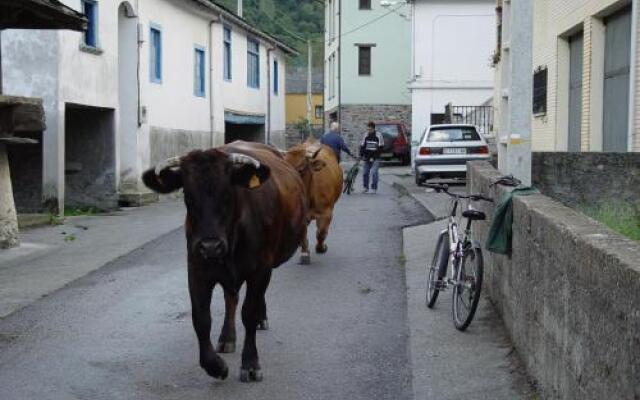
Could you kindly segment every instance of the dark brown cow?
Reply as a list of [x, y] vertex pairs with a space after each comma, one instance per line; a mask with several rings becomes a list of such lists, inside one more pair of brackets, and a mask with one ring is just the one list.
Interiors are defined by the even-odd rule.
[[242, 321], [246, 330], [240, 378], [245, 381], [262, 379], [256, 345], [256, 328], [266, 323], [265, 293], [270, 281], [271, 271], [289, 259], [295, 252], [303, 237], [306, 227], [307, 206], [303, 184], [299, 175], [276, 150], [268, 146], [254, 143], [236, 142], [207, 151], [194, 151], [180, 158], [171, 159], [143, 174], [143, 181], [151, 189], [159, 193], [168, 193], [183, 188], [187, 214], [185, 225], [188, 250], [188, 273], [193, 323], [200, 347], [200, 364], [211, 377], [226, 379], [229, 370], [224, 360], [216, 353], [210, 340], [211, 319], [210, 306], [213, 287], [218, 283], [223, 287], [225, 295], [225, 320], [218, 342], [218, 352], [233, 352], [236, 346], [235, 317], [239, 290], [243, 282], [247, 283], [246, 295], [242, 308]]
[[[304, 183], [307, 194], [309, 206], [308, 223], [315, 219], [317, 228], [316, 239], [316, 253], [324, 253], [328, 250], [325, 242], [332, 219], [334, 206], [341, 194], [343, 183], [343, 172], [332, 149], [311, 138], [299, 145], [292, 148], [284, 154], [286, 159], [300, 174]], [[310, 253], [306, 232], [302, 244], [300, 263], [305, 264], [310, 263]]]

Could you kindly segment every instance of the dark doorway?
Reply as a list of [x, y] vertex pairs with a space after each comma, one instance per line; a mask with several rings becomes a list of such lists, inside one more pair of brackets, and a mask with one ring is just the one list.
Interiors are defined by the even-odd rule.
[[7, 146], [10, 171], [15, 205], [18, 213], [38, 213], [43, 211], [44, 207], [42, 201], [42, 187], [43, 181], [42, 172], [43, 168], [42, 163], [42, 143], [37, 144], [11, 145]]
[[100, 210], [112, 209], [117, 207], [117, 195], [115, 179], [115, 142], [114, 109], [109, 109], [71, 104], [67, 103], [65, 110], [65, 207], [93, 207]]
[[225, 122], [225, 143], [229, 143], [238, 140], [265, 143], [265, 128], [264, 124], [240, 124]]

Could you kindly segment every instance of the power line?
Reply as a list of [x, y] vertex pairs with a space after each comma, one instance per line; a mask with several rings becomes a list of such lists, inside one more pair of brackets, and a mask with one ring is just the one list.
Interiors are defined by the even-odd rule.
[[[349, 31], [345, 32], [338, 36], [334, 36], [331, 40], [344, 37], [345, 36], [355, 32], [380, 20], [393, 13], [396, 13], [398, 10], [406, 5], [406, 3], [403, 3], [393, 9], [391, 9], [386, 13], [371, 20]], [[327, 44], [331, 41], [326, 41]]]

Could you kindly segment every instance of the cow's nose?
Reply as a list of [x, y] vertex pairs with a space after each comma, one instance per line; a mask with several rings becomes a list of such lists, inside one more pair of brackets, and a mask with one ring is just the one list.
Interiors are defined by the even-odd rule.
[[203, 258], [218, 258], [224, 255], [226, 251], [226, 246], [223, 240], [217, 239], [205, 239], [200, 241], [198, 248], [200, 253]]

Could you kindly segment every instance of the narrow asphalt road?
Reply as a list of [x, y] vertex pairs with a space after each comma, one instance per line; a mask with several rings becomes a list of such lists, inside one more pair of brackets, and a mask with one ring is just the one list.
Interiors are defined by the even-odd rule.
[[[407, 196], [400, 196], [388, 186], [383, 186], [379, 195], [347, 195], [340, 200], [328, 239], [329, 253], [321, 256], [312, 254], [312, 265], [297, 265], [297, 256], [275, 271], [267, 296], [271, 331], [259, 332], [258, 345], [264, 376], [264, 382], [245, 384], [238, 381], [240, 352], [224, 355], [232, 372], [226, 381], [212, 380], [198, 365], [196, 340], [191, 324], [186, 278], [185, 242], [182, 231], [174, 231], [58, 291], [42, 300], [0, 321], [0, 400], [125, 399], [377, 399], [399, 400], [412, 398], [405, 285], [401, 242], [403, 225], [426, 223], [424, 210]], [[215, 340], [221, 326], [223, 310], [222, 291], [217, 287], [212, 308], [214, 323], [212, 335]], [[238, 321], [239, 345], [245, 331]]]

